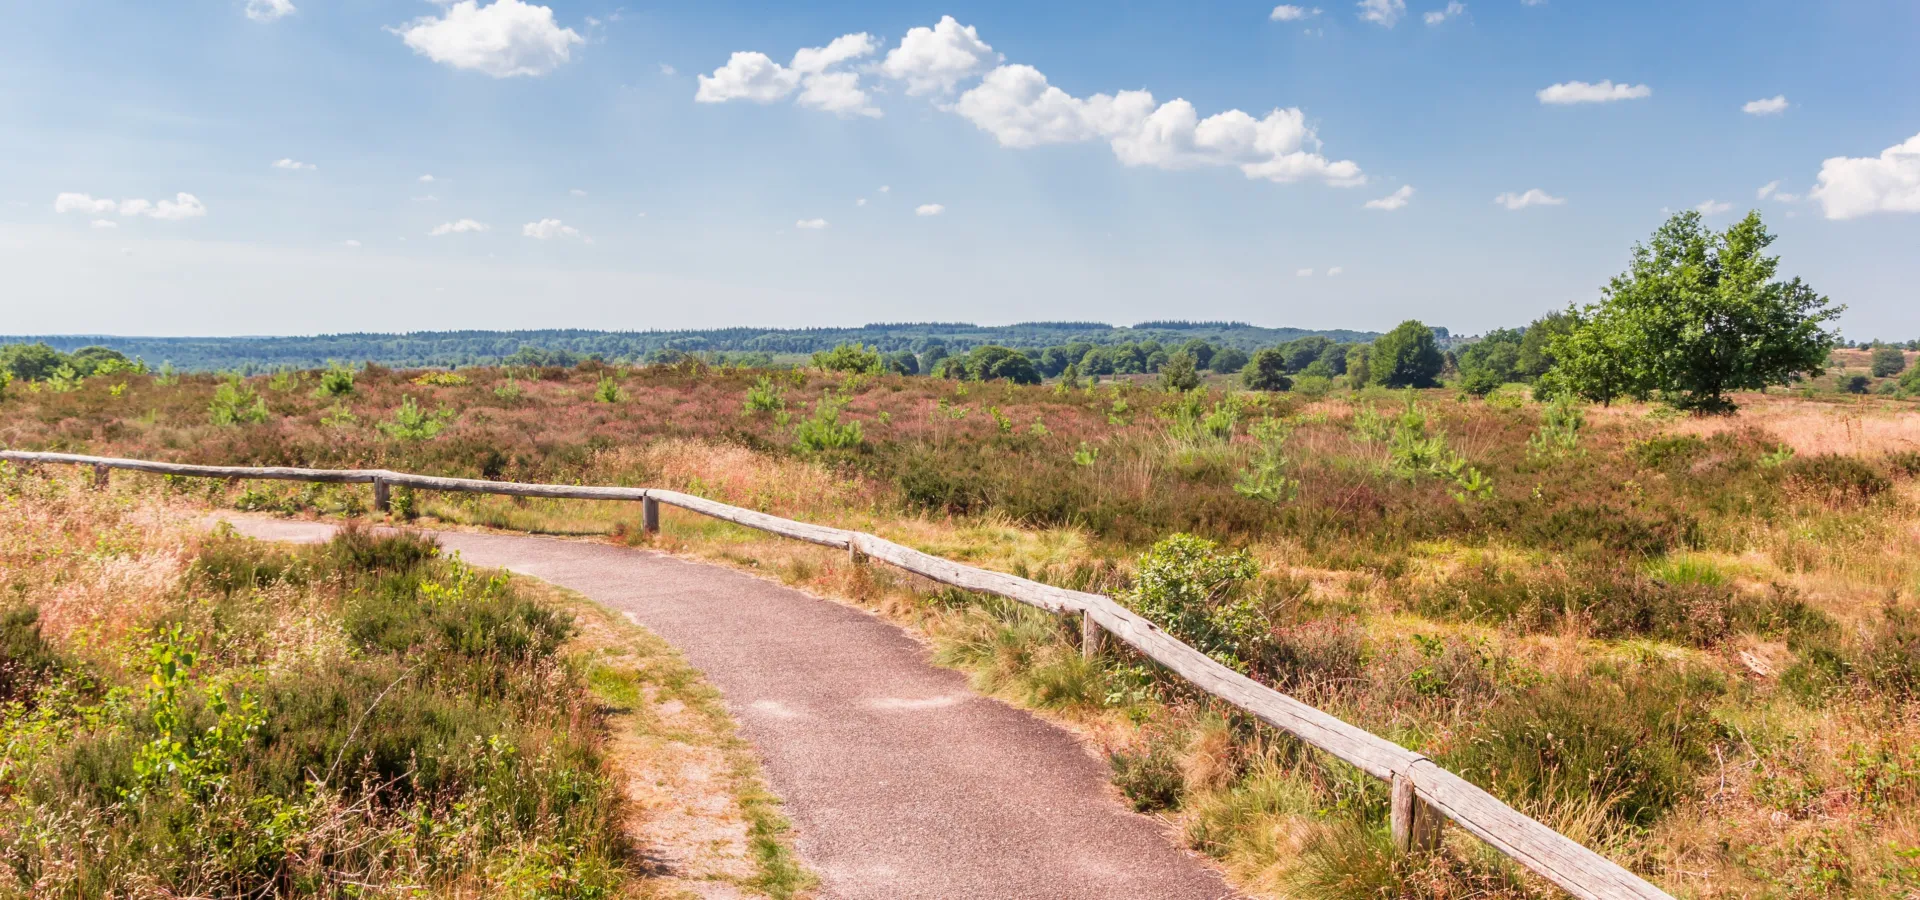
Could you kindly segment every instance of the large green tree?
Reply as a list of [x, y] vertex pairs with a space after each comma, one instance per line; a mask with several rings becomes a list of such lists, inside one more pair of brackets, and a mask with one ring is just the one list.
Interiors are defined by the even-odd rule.
[[1564, 334], [1572, 328], [1575, 322], [1574, 316], [1567, 311], [1553, 311], [1528, 324], [1521, 337], [1515, 373], [1525, 379], [1536, 379], [1552, 368], [1554, 361], [1550, 351], [1551, 340], [1557, 335]]
[[1420, 388], [1437, 386], [1436, 377], [1444, 367], [1445, 359], [1438, 346], [1433, 329], [1417, 320], [1408, 320], [1373, 342], [1369, 361], [1372, 383], [1397, 388], [1411, 387]]
[[1242, 370], [1242, 381], [1248, 389], [1260, 391], [1287, 391], [1293, 386], [1291, 380], [1287, 375], [1287, 355], [1280, 347], [1269, 347], [1256, 351]]
[[1552, 341], [1556, 381], [1569, 390], [1604, 402], [1620, 396], [1658, 396], [1675, 407], [1701, 413], [1728, 413], [1737, 407], [1725, 396], [1732, 391], [1761, 389], [1819, 373], [1839, 337], [1822, 326], [1843, 311], [1799, 279], [1777, 280], [1778, 257], [1764, 254], [1774, 240], [1755, 211], [1718, 234], [1705, 227], [1697, 211], [1675, 214], [1644, 244], [1635, 246], [1630, 267], [1606, 286], [1601, 301], [1578, 312], [1576, 328]]

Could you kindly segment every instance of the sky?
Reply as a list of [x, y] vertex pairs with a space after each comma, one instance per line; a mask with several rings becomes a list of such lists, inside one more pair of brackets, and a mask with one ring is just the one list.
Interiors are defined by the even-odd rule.
[[1238, 320], [1269, 326], [1384, 330], [1409, 317], [1472, 334], [1589, 301], [1668, 214], [1697, 208], [1718, 228], [1757, 208], [1777, 235], [1783, 270], [1847, 307], [1840, 328], [1854, 339], [1920, 337], [1920, 5], [1908, 0], [1653, 2], [1649, 0], [1320, 0], [1319, 4], [876, 2], [638, 4], [628, 0], [145, 0], [0, 1], [0, 333], [215, 335], [467, 329], [789, 327], [911, 321]]

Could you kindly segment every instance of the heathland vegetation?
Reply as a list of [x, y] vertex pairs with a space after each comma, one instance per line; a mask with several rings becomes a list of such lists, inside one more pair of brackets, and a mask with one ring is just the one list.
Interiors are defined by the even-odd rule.
[[[114, 373], [17, 383], [0, 404], [0, 445], [225, 464], [361, 466], [507, 480], [663, 486], [800, 519], [871, 531], [939, 555], [1113, 596], [1228, 665], [1432, 758], [1683, 897], [1889, 897], [1920, 891], [1920, 467], [1920, 408], [1910, 355], [1839, 347], [1822, 297], [1774, 275], [1756, 219], [1714, 236], [1684, 216], [1669, 225], [1599, 301], [1463, 347], [1414, 322], [1364, 344], [1306, 337], [1261, 347], [1162, 343], [1160, 365], [1127, 375], [1081, 353], [979, 346], [937, 357], [847, 342], [789, 369], [717, 365], [691, 354], [663, 364], [580, 363], [405, 371], [374, 365], [244, 376]], [[943, 662], [972, 671], [981, 687], [1069, 722], [1109, 755], [1115, 782], [1138, 808], [1164, 815], [1253, 895], [1312, 897], [1532, 897], [1552, 892], [1457, 831], [1436, 856], [1397, 857], [1386, 835], [1387, 795], [1381, 785], [1211, 702], [1122, 651], [1084, 661], [1064, 623], [1014, 604], [950, 590], [710, 520], [669, 515], [662, 535], [646, 535], [627, 506], [400, 492], [394, 516], [453, 525], [596, 534], [709, 559], [868, 605], [926, 632]], [[129, 477], [123, 489], [213, 506], [354, 519], [370, 515], [362, 486], [189, 484]], [[411, 576], [342, 570], [316, 597], [353, 623], [353, 585], [392, 577], [442, 583], [459, 570], [425, 559]], [[1634, 342], [1735, 327], [1765, 354], [1684, 344], [1648, 361]], [[341, 640], [369, 664], [400, 665], [393, 648], [344, 625]], [[14, 493], [75, 491], [56, 475], [9, 474]], [[256, 755], [259, 733], [231, 735], [233, 760]], [[273, 565], [316, 567], [344, 551], [320, 550]], [[22, 617], [53, 589], [14, 588]], [[8, 576], [31, 587], [48, 577], [18, 559]], [[12, 729], [41, 715], [32, 703], [8, 708]], [[216, 626], [175, 616], [197, 635]]]

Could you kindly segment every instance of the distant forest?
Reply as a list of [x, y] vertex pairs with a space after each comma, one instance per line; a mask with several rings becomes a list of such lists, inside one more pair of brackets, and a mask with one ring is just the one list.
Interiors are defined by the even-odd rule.
[[[576, 329], [339, 334], [280, 337], [124, 337], [100, 335], [0, 336], [0, 344], [43, 342], [64, 353], [91, 346], [106, 347], [158, 367], [168, 364], [180, 371], [236, 371], [249, 374], [284, 368], [317, 368], [333, 361], [404, 367], [449, 367], [495, 364], [512, 357], [595, 357], [612, 362], [642, 362], [680, 354], [723, 355], [729, 361], [766, 364], [780, 357], [801, 357], [854, 342], [883, 351], [923, 353], [936, 345], [957, 353], [988, 344], [1028, 350], [1080, 342], [1104, 346], [1155, 342], [1177, 345], [1194, 339], [1247, 351], [1317, 335], [1339, 343], [1367, 343], [1380, 336], [1377, 332], [1260, 327], [1240, 322], [1153, 321], [1126, 327], [1097, 322], [1035, 322], [992, 327], [965, 323], [886, 323], [844, 328], [772, 329], [746, 328], [676, 331], [617, 332]], [[1444, 328], [1434, 330], [1444, 344], [1449, 336]]]

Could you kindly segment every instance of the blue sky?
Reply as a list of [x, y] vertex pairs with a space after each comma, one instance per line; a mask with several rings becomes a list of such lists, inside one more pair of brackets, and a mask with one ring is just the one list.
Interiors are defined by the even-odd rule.
[[0, 333], [242, 334], [469, 328], [791, 326], [913, 320], [1238, 319], [1268, 325], [1383, 329], [1411, 316], [1466, 332], [1525, 322], [1546, 310], [1588, 300], [1668, 211], [1706, 205], [1714, 225], [1759, 207], [1778, 235], [1783, 267], [1850, 308], [1842, 324], [1849, 337], [1920, 337], [1920, 5], [1907, 0], [1805, 3], [1370, 0], [1366, 3], [814, 4], [311, 0], [5, 1], [0, 62]]

